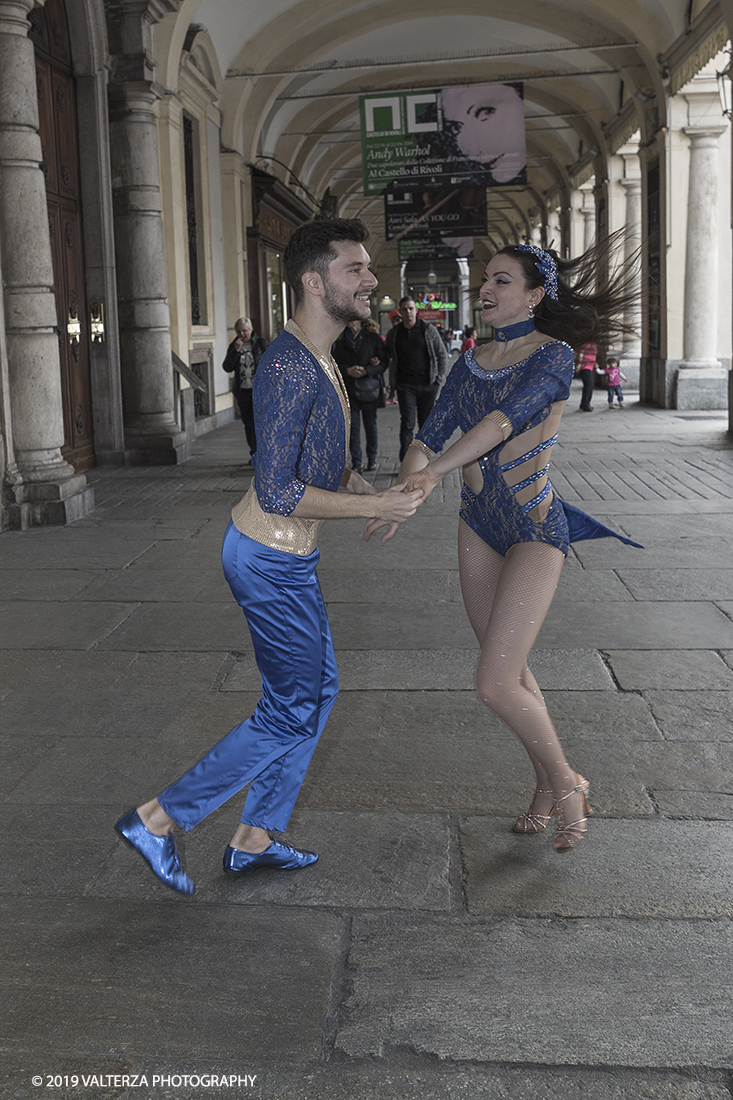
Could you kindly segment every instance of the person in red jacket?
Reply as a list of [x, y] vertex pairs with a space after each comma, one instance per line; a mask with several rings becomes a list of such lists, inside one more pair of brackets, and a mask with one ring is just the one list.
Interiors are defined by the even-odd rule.
[[576, 357], [577, 374], [582, 383], [582, 393], [579, 407], [580, 411], [588, 412], [592, 411], [592, 399], [594, 383], [594, 372], [596, 368], [597, 352], [597, 346], [589, 343], [581, 346]]

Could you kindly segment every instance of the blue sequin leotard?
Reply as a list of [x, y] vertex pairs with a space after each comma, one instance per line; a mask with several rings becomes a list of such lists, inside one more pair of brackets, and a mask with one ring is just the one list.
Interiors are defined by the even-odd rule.
[[490, 546], [503, 556], [516, 543], [539, 541], [549, 543], [567, 554], [569, 542], [579, 539], [612, 536], [628, 541], [555, 495], [549, 479], [550, 456], [574, 372], [574, 354], [568, 343], [552, 340], [540, 346], [524, 360], [493, 372], [482, 369], [476, 362], [471, 348], [457, 360], [432, 412], [415, 439], [432, 453], [439, 453], [457, 428], [466, 433], [492, 412], [502, 413], [512, 427], [507, 439], [477, 461], [483, 484], [477, 492], [464, 482], [461, 495], [461, 519]]

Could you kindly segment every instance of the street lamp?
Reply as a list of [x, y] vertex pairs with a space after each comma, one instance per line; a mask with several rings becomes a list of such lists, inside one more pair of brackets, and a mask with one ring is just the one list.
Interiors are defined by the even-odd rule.
[[733, 60], [731, 48], [729, 48], [724, 51], [729, 57], [728, 63], [722, 71], [716, 71], [716, 78], [718, 87], [718, 91], [723, 115], [729, 119], [733, 117], [733, 92], [731, 82], [733, 78], [732, 70], [733, 68]]

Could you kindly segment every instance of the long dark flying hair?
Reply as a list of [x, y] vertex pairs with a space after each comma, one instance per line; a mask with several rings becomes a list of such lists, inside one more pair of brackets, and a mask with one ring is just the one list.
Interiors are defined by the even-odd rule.
[[[563, 340], [575, 349], [585, 344], [608, 346], [617, 338], [626, 334], [639, 334], [623, 319], [634, 306], [638, 312], [639, 283], [638, 274], [642, 251], [638, 248], [629, 258], [621, 259], [625, 243], [626, 229], [621, 229], [598, 242], [579, 257], [571, 260], [562, 258], [553, 249], [545, 249], [558, 266], [558, 301], [553, 300], [546, 292], [534, 313], [537, 329], [553, 338]], [[510, 255], [521, 264], [528, 290], [544, 286], [545, 279], [537, 267], [535, 255], [507, 245], [496, 253]]]

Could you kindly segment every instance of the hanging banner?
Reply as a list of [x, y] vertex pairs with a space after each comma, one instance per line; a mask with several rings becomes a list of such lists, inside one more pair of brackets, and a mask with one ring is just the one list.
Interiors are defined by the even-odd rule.
[[400, 183], [396, 181], [385, 190], [385, 235], [387, 240], [400, 239], [408, 235], [424, 237], [470, 237], [487, 235], [487, 211], [486, 188], [482, 186], [467, 187], [433, 188], [424, 187], [418, 190], [400, 189]]
[[370, 195], [382, 193], [387, 186], [397, 184], [401, 190], [425, 187], [494, 186], [526, 183], [526, 145], [522, 83], [461, 86], [421, 92], [383, 93], [360, 97], [364, 193]]
[[472, 237], [460, 237], [432, 238], [419, 234], [407, 236], [398, 241], [398, 262], [452, 260], [459, 258], [471, 258], [473, 254], [474, 242]]

